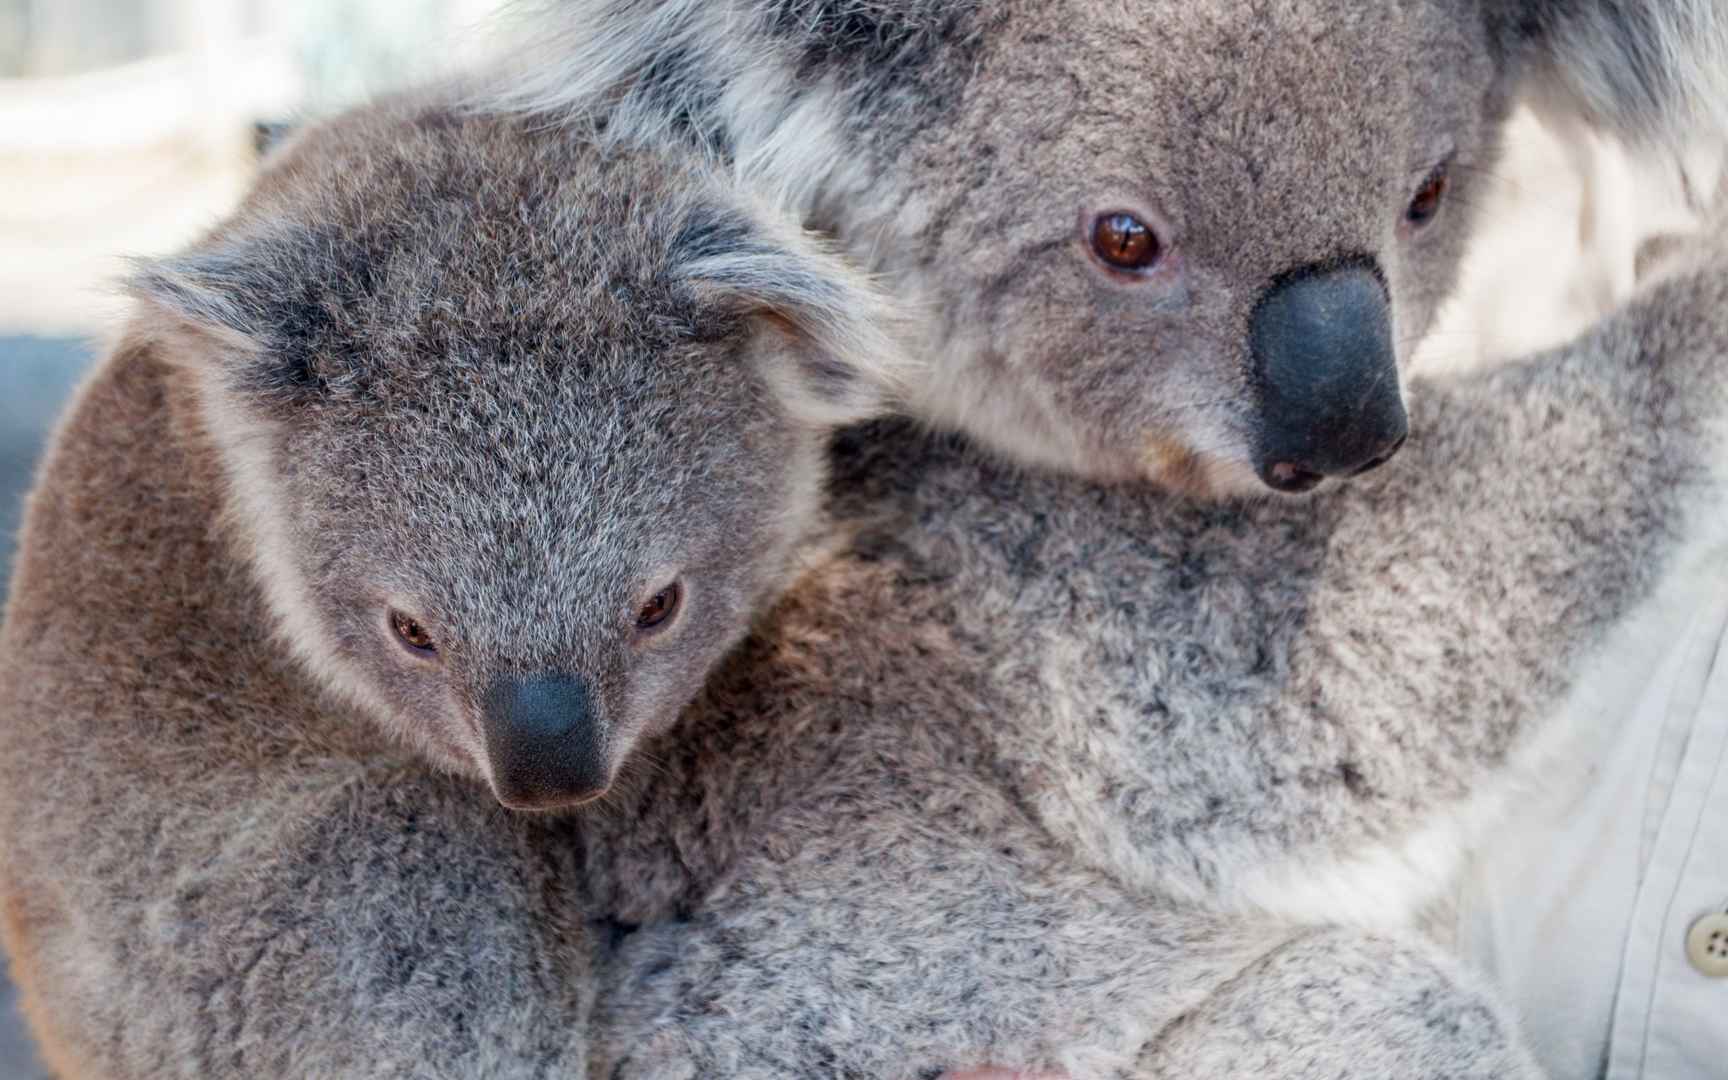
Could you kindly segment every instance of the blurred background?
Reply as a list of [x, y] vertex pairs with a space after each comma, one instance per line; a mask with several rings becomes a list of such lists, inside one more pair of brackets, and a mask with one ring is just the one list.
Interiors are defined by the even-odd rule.
[[[260, 129], [301, 121], [399, 84], [428, 78], [508, 50], [502, 0], [0, 0], [0, 339], [0, 585], [4, 584], [21, 504], [40, 446], [65, 398], [115, 326], [123, 307], [111, 284], [126, 257], [170, 252], [213, 224], [240, 196], [256, 166]], [[1647, 167], [1580, 133], [1553, 131], [1527, 113], [1519, 117], [1483, 210], [1491, 220], [1469, 264], [1458, 296], [1417, 362], [1428, 368], [1472, 366], [1561, 340], [1630, 295], [1639, 274], [1638, 253], [1651, 236], [1688, 231], [1698, 220], [1687, 191], [1714, 190], [1721, 148], [1701, 153], [1696, 176]], [[0, 973], [0, 1080], [44, 1078], [15, 1015], [14, 993]]]

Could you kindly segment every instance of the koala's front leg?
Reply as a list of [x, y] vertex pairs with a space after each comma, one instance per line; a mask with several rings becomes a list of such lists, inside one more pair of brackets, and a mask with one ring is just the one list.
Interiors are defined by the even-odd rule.
[[1699, 554], [1728, 535], [1728, 263], [1670, 283], [1581, 341], [1508, 368], [1413, 386], [1411, 443], [1395, 463], [1303, 505], [1264, 503], [1243, 512], [1254, 533], [1230, 541], [1228, 569], [1265, 591], [1286, 590], [1278, 622], [1241, 622], [1239, 655], [1261, 659], [1249, 675], [1271, 700], [1234, 708], [1227, 699], [1162, 747], [1171, 762], [1200, 761], [1206, 768], [1147, 765], [1149, 804], [1166, 817], [1139, 828], [1137, 837], [1168, 837], [1158, 860], [1179, 875], [1191, 851], [1206, 853], [1208, 876], [1180, 882], [1196, 896], [1215, 895], [1303, 919], [1359, 919], [1382, 925], [1429, 901], [1533, 762], [1549, 764], [1572, 733], [1551, 722], [1566, 698], [1663, 645], [1664, 629], [1645, 621], [1673, 619]]
[[[798, 847], [791, 856], [747, 858], [691, 921], [644, 928], [624, 941], [602, 969], [591, 1038], [591, 1074], [617, 1080], [852, 1078], [859, 1080], [934, 1080], [945, 1073], [992, 1066], [1103, 1077], [1131, 1065], [1146, 1041], [1280, 941], [1253, 933], [1221, 932], [1221, 921], [1126, 892], [1107, 878], [1078, 868], [985, 785], [902, 775], [859, 779], [857, 788], [776, 824]], [[889, 790], [909, 797], [889, 806]]]
[[1042, 894], [1036, 886], [948, 891], [928, 876], [917, 890], [879, 885], [827, 898], [823, 911], [795, 907], [813, 898], [777, 894], [766, 876], [754, 870], [742, 884], [749, 891], [689, 923], [650, 930], [621, 950], [602, 988], [593, 1029], [594, 1075], [616, 1080], [774, 1080], [826, 1076], [876, 1080], [929, 1080], [987, 1063], [1070, 1080], [1163, 1080], [1247, 1076], [1279, 1080], [1536, 1080], [1540, 1075], [1498, 1005], [1426, 944], [1345, 930], [1303, 930], [1270, 918], [1207, 919], [1135, 902], [1094, 884]]
[[[1192, 1080], [1203, 1077], [1254, 1077], [1268, 1080], [1537, 1080], [1541, 1075], [1512, 1022], [1491, 997], [1471, 985], [1454, 964], [1423, 943], [1331, 929], [1299, 938], [1261, 959], [1168, 1028], [1149, 1045], [1132, 1074], [1135, 1080]], [[1254, 921], [1244, 919], [1243, 932], [1252, 932]]]
[[[416, 768], [333, 764], [257, 781], [252, 795], [220, 769], [149, 794], [162, 819], [127, 821], [176, 857], [138, 857], [133, 847], [60, 844], [64, 856], [43, 867], [12, 860], [3, 890], [19, 980], [48, 1059], [62, 1075], [126, 1078], [256, 1077], [483, 1078], [490, 1080], [581, 1080], [585, 1066], [585, 1026], [592, 999], [591, 950], [560, 835], [500, 811], [486, 794]], [[65, 889], [83, 892], [76, 905], [62, 899]]]

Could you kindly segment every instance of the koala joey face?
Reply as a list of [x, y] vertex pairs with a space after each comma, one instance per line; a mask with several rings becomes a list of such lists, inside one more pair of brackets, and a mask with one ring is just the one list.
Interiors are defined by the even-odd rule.
[[203, 415], [229, 473], [237, 521], [288, 638], [319, 678], [439, 764], [483, 778], [507, 807], [544, 810], [578, 804], [604, 794], [634, 744], [672, 724], [713, 665], [795, 572], [794, 554], [818, 513], [827, 430], [873, 410], [888, 348], [875, 336], [880, 304], [862, 281], [796, 229], [735, 203], [646, 153], [599, 160], [563, 139], [493, 122], [408, 110], [406, 116], [363, 115], [301, 137], [236, 222], [196, 252], [145, 270], [138, 288], [178, 326], [192, 326]]
[[820, 430], [789, 418], [748, 352], [768, 345], [729, 337], [684, 343], [637, 323], [622, 341], [538, 336], [532, 318], [515, 325], [516, 342], [472, 338], [464, 344], [487, 371], [400, 387], [383, 424], [373, 400], [321, 409], [316, 426], [279, 423], [274, 459], [296, 464], [256, 479], [286, 505], [296, 596], [340, 677], [394, 727], [439, 758], [480, 773], [508, 807], [545, 809], [585, 801], [604, 793], [636, 740], [666, 729], [756, 613], [796, 573], [793, 554], [819, 508], [823, 441]]
[[895, 269], [941, 299], [931, 381], [920, 396], [945, 420], [1023, 457], [1102, 477], [1148, 477], [1195, 492], [1299, 492], [1379, 466], [1396, 454], [1407, 433], [1399, 366], [1429, 325], [1456, 272], [1473, 205], [1492, 178], [1493, 130], [1506, 106], [1485, 21], [1441, 0], [1399, 4], [1348, 0], [1289, 0], [1252, 6], [1171, 2], [1021, 4], [980, 42], [975, 73], [952, 90], [955, 126], [912, 136], [898, 167], [911, 170], [913, 194], [893, 210], [917, 238]]

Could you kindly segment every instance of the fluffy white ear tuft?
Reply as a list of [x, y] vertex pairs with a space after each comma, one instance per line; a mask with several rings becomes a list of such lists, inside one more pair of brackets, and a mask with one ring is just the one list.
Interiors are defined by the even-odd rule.
[[755, 209], [698, 207], [692, 210], [674, 244], [674, 272], [689, 282], [704, 302], [718, 304], [752, 322], [770, 345], [759, 359], [788, 411], [803, 422], [825, 427], [836, 427], [889, 413], [902, 398], [913, 367], [905, 345], [908, 315], [866, 274], [786, 215]]
[[1535, 78], [1538, 104], [1551, 111], [1570, 112], [1635, 146], [1681, 150], [1701, 140], [1714, 141], [1728, 138], [1728, 7], [1719, 0], [1511, 0], [1510, 21], [1538, 63]]

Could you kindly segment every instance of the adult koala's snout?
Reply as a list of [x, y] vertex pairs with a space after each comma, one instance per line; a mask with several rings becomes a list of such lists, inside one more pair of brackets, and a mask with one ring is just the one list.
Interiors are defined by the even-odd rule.
[[576, 806], [603, 795], [612, 780], [607, 731], [586, 680], [565, 674], [500, 678], [491, 684], [482, 701], [481, 719], [494, 792], [504, 806], [520, 810], [548, 810]]
[[1383, 280], [1372, 260], [1355, 260], [1339, 264], [1306, 266], [1275, 278], [1257, 302], [1250, 323], [1250, 346], [1260, 401], [1255, 456], [1256, 472], [1269, 487], [1281, 492], [1307, 492], [1327, 478], [1360, 475], [1389, 461], [1403, 445], [1409, 428], [1400, 389], [1389, 297]]

